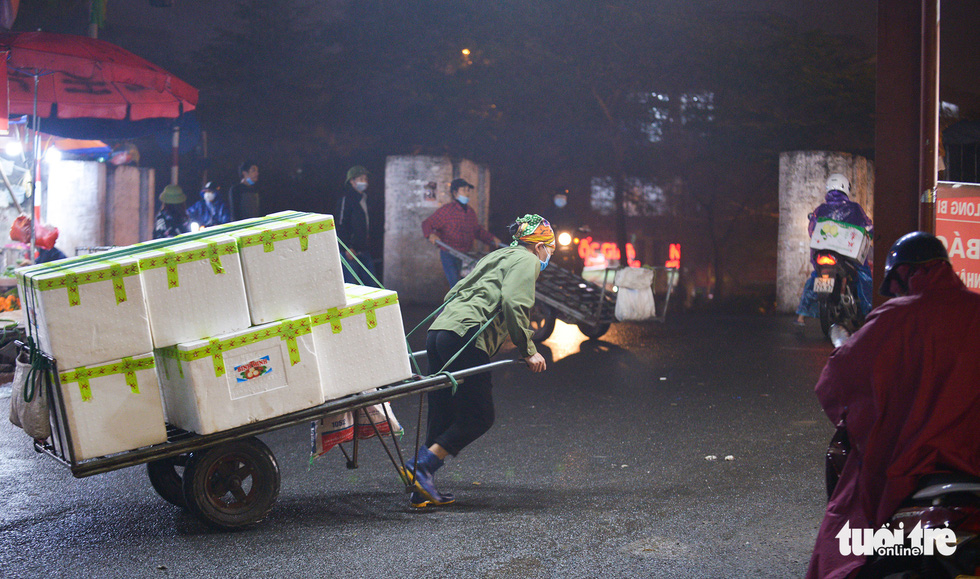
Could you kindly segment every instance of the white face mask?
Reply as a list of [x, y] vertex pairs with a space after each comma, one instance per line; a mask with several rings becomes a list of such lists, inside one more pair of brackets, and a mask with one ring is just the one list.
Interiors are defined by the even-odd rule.
[[355, 189], [356, 190], [363, 193], [367, 188], [369, 183], [365, 182], [355, 182], [353, 185]]
[[465, 195], [459, 194], [456, 198], [458, 202], [464, 205], [468, 204], [469, 198], [469, 197]]
[[203, 198], [206, 202], [210, 203], [214, 201], [215, 197], [216, 196], [214, 192], [206, 192], [204, 193], [203, 194]]

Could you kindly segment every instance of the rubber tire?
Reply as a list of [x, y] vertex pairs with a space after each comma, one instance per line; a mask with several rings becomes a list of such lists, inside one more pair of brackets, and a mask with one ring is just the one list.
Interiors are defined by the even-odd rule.
[[532, 307], [530, 313], [530, 326], [532, 330], [532, 341], [540, 342], [548, 339], [555, 329], [557, 315], [553, 308], [537, 300]]
[[277, 499], [280, 489], [281, 475], [275, 458], [269, 447], [256, 438], [251, 437], [219, 445], [191, 454], [184, 474], [183, 489], [188, 510], [210, 526], [223, 530], [236, 530], [255, 524], [267, 516]]
[[826, 301], [821, 301], [819, 305], [820, 323], [821, 329], [826, 338], [830, 338], [830, 326], [834, 323], [831, 319], [830, 307]]
[[577, 326], [582, 333], [591, 340], [598, 339], [602, 337], [610, 328], [610, 323], [602, 323], [594, 325], [583, 323], [578, 323]]
[[187, 455], [182, 455], [146, 463], [148, 477], [153, 487], [159, 495], [169, 503], [182, 508], [186, 508], [187, 504], [184, 496], [182, 475], [177, 472], [176, 467], [185, 467], [187, 459]]

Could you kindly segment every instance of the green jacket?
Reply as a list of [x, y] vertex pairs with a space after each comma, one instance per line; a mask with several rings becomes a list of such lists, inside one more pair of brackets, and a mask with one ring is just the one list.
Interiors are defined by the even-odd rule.
[[535, 284], [540, 271], [540, 259], [522, 246], [499, 249], [483, 257], [474, 267], [471, 273], [457, 283], [446, 296], [447, 305], [432, 324], [429, 330], [450, 330], [462, 337], [472, 327], [480, 328], [490, 317], [494, 320], [475, 340], [476, 347], [492, 356], [498, 351], [508, 334], [523, 357], [533, 356], [537, 351], [531, 339], [532, 332], [529, 327], [529, 312], [535, 301]]

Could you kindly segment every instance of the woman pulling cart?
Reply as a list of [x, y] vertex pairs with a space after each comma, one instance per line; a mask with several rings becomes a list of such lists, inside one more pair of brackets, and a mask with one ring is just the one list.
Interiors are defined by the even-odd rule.
[[[535, 285], [538, 275], [548, 264], [555, 249], [555, 234], [548, 221], [537, 215], [529, 214], [516, 220], [509, 229], [514, 241], [509, 246], [495, 251], [482, 258], [468, 275], [457, 283], [446, 296], [444, 308], [430, 327], [426, 339], [429, 373], [459, 370], [485, 364], [499, 349], [508, 335], [532, 372], [543, 372], [547, 365], [531, 339], [529, 312], [535, 301]], [[405, 481], [415, 486], [409, 503], [416, 508], [447, 505], [456, 501], [451, 493], [441, 493], [435, 487], [434, 476], [448, 455], [455, 456], [465, 447], [488, 431], [495, 420], [490, 371], [467, 377], [454, 389], [446, 388], [428, 393], [427, 429], [425, 442], [414, 458], [409, 459], [401, 473]]]

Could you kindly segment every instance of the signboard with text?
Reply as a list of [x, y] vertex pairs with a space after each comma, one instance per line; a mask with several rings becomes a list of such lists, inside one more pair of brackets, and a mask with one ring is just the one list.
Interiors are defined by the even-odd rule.
[[973, 291], [980, 293], [980, 185], [971, 184], [940, 182], [937, 187], [936, 210], [936, 235], [946, 246], [953, 268], [967, 287]]

